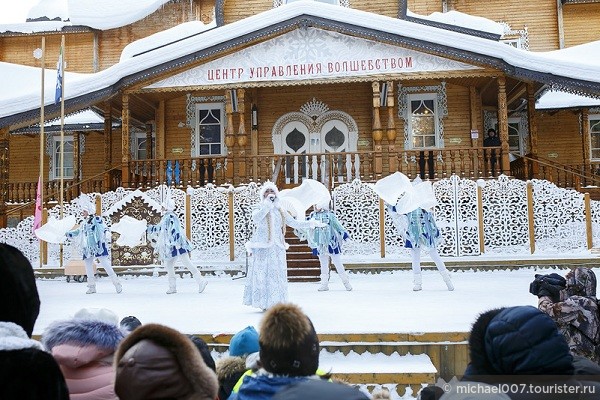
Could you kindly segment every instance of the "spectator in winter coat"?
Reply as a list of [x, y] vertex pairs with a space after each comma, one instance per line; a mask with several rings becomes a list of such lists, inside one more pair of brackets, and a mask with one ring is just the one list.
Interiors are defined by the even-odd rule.
[[207, 367], [209, 367], [212, 371], [216, 373], [216, 365], [215, 361], [207, 344], [203, 339], [197, 336], [193, 335], [187, 335], [191, 340], [201, 355]]
[[40, 303], [33, 270], [29, 260], [17, 249], [7, 244], [0, 244], [0, 400], [69, 400], [69, 395], [65, 380], [59, 367], [52, 355], [44, 351], [41, 343], [31, 339], [34, 325], [39, 313]]
[[112, 311], [104, 309], [84, 309], [76, 313], [73, 319], [62, 321], [56, 321], [49, 325], [43, 335], [43, 343], [58, 362], [67, 382], [71, 400], [117, 400], [114, 390], [114, 372], [112, 364], [113, 355], [124, 336], [124, 332], [118, 327], [118, 318]]
[[301, 382], [297, 382], [287, 386], [278, 392], [273, 396], [273, 400], [303, 400], [307, 399], [314, 400], [367, 400], [370, 398], [358, 389], [350, 385], [340, 383], [330, 382], [326, 380], [307, 379]]
[[219, 381], [219, 399], [226, 400], [235, 389], [236, 393], [243, 381], [243, 377], [252, 373], [259, 369], [258, 361], [259, 343], [259, 334], [253, 326], [248, 326], [231, 337], [229, 348], [229, 355], [221, 358], [217, 361], [216, 370]]
[[288, 385], [311, 379], [322, 379], [317, 373], [319, 361], [319, 341], [311, 320], [295, 305], [287, 303], [280, 303], [271, 307], [265, 314], [261, 323], [259, 339], [260, 351], [260, 363], [262, 367], [257, 372], [245, 377], [239, 391], [229, 397], [233, 400], [253, 400], [257, 399], [266, 400], [271, 399], [273, 395]]
[[600, 317], [596, 295], [596, 276], [590, 268], [578, 267], [566, 274], [565, 278], [554, 283], [549, 279], [543, 279], [540, 286], [538, 308], [550, 316], [557, 324], [560, 332], [564, 335], [572, 354], [586, 357], [596, 363], [600, 363], [600, 356], [596, 347], [600, 344]]
[[[531, 306], [518, 306], [491, 310], [480, 315], [473, 325], [469, 339], [469, 353], [470, 361], [464, 374], [463, 381], [488, 383], [493, 385], [526, 383], [540, 388], [545, 384], [558, 384], [565, 388], [562, 393], [555, 394], [547, 399], [594, 399], [600, 391], [600, 383], [586, 380], [585, 376], [577, 374], [567, 343], [554, 322], [548, 315]], [[508, 394], [511, 399], [543, 399], [540, 394], [529, 391], [516, 391]], [[573, 397], [573, 388], [587, 386], [588, 396]], [[594, 396], [589, 396], [592, 390]]]
[[169, 327], [157, 324], [145, 324], [132, 331], [121, 343], [115, 355], [114, 361], [116, 370], [115, 391], [120, 400], [136, 400], [159, 399], [182, 400], [215, 400], [218, 392], [218, 383], [216, 375], [205, 363], [200, 353], [190, 339], [185, 335]]

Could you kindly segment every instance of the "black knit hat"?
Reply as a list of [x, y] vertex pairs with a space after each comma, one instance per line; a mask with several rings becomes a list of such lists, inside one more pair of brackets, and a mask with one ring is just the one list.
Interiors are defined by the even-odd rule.
[[309, 376], [315, 374], [319, 364], [319, 341], [312, 322], [296, 305], [280, 303], [270, 308], [265, 314], [261, 324], [259, 340], [260, 350], [260, 362], [265, 370], [274, 374], [293, 376]]
[[15, 247], [5, 244], [0, 244], [0, 321], [12, 322], [22, 327], [30, 337], [40, 310], [40, 302], [33, 270], [29, 260]]

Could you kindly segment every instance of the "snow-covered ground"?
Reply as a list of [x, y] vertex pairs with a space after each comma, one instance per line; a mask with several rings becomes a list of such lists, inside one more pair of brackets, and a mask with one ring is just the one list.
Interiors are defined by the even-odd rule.
[[[535, 273], [567, 272], [559, 269], [541, 269], [532, 267], [515, 270], [476, 271], [468, 269], [452, 273], [455, 291], [448, 291], [438, 272], [430, 269], [423, 272], [423, 291], [412, 292], [412, 272], [407, 270], [372, 273], [350, 273], [354, 291], [347, 292], [336, 274], [332, 273], [329, 292], [317, 292], [318, 283], [289, 283], [289, 301], [298, 304], [311, 319], [318, 333], [326, 334], [345, 333], [410, 333], [433, 332], [468, 332], [477, 315], [491, 308], [520, 305], [537, 305], [537, 298], [527, 291]], [[263, 312], [241, 304], [245, 278], [233, 278], [227, 275], [208, 277], [209, 283], [204, 293], [197, 293], [197, 286], [189, 274], [185, 274], [183, 279], [178, 279], [178, 294], [166, 295], [167, 276], [122, 276], [123, 292], [117, 295], [110, 280], [104, 276], [97, 283], [98, 294], [86, 295], [86, 283], [66, 282], [65, 278], [37, 279], [42, 304], [34, 335], [41, 335], [48, 324], [54, 320], [70, 318], [78, 310], [86, 307], [111, 309], [120, 317], [135, 315], [144, 323], [154, 322], [167, 325], [186, 333], [219, 335], [232, 334], [249, 325], [259, 326]], [[423, 354], [401, 356], [396, 353], [389, 356], [383, 354], [330, 352], [322, 350], [319, 365], [327, 371], [350, 373], [436, 373], [435, 368], [427, 356]], [[393, 399], [414, 399], [416, 395], [409, 387], [388, 385]], [[214, 357], [220, 357], [219, 353], [213, 352]]]
[[[412, 292], [412, 273], [408, 271], [391, 271], [374, 274], [364, 273], [350, 273], [354, 291], [345, 291], [337, 275], [332, 273], [329, 292], [317, 292], [318, 283], [289, 283], [289, 301], [299, 305], [311, 319], [318, 333], [366, 333], [467, 332], [478, 314], [494, 307], [537, 304], [537, 298], [528, 292], [529, 284], [540, 269], [525, 268], [511, 271], [499, 270], [483, 272], [470, 270], [453, 272], [452, 276], [456, 288], [454, 292], [447, 291], [438, 271], [428, 270], [423, 271], [423, 292]], [[113, 310], [121, 317], [134, 314], [144, 323], [153, 322], [165, 324], [187, 333], [208, 334], [234, 333], [251, 324], [258, 327], [262, 314], [259, 310], [241, 304], [245, 278], [233, 279], [226, 275], [208, 278], [209, 284], [202, 294], [197, 293], [197, 286], [189, 274], [185, 274], [183, 279], [178, 279], [178, 293], [173, 295], [164, 294], [168, 286], [166, 276], [123, 276], [123, 293], [117, 295], [109, 278], [100, 278], [97, 284], [98, 294], [86, 295], [86, 283], [68, 282], [64, 278], [38, 279], [38, 286], [42, 303], [34, 334], [41, 334], [51, 321], [70, 317], [78, 310], [85, 307], [106, 308]], [[557, 272], [564, 275], [565, 270], [544, 269], [542, 273]]]

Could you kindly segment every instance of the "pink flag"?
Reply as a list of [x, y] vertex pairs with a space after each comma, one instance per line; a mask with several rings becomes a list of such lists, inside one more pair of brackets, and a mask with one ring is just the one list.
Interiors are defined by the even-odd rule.
[[40, 176], [38, 181], [36, 193], [36, 201], [34, 215], [33, 230], [35, 236], [35, 230], [41, 227], [42, 223], [42, 206], [41, 189], [42, 181], [41, 176]]

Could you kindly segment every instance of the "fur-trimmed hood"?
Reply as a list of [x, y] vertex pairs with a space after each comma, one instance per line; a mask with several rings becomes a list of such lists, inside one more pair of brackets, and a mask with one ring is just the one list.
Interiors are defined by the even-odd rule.
[[[175, 398], [181, 400], [215, 400], [218, 389], [218, 381], [215, 373], [206, 366], [199, 352], [191, 340], [177, 330], [158, 324], [147, 324], [139, 327], [123, 340], [116, 353], [114, 361], [116, 370], [115, 391], [121, 400], [141, 400], [151, 398]], [[160, 375], [156, 370], [160, 368]]]
[[216, 370], [217, 376], [220, 382], [232, 376], [239, 374], [243, 374], [247, 370], [246, 366], [246, 362], [244, 357], [234, 356], [227, 356], [229, 357], [224, 357], [218, 360], [216, 364]]
[[124, 337], [124, 333], [118, 326], [97, 320], [79, 319], [74, 319], [70, 320], [52, 322], [46, 329], [43, 335], [42, 341], [45, 347], [50, 350], [56, 346], [64, 344], [73, 344], [83, 346], [93, 345], [101, 349], [111, 350], [111, 353], [115, 351]]
[[259, 191], [260, 201], [264, 200], [265, 194], [265, 193], [268, 189], [272, 189], [277, 197], [279, 197], [279, 191], [277, 187], [274, 183], [270, 181], [265, 181], [262, 185]]
[[490, 310], [480, 315], [473, 325], [469, 340], [470, 363], [466, 375], [542, 375], [546, 374], [563, 375], [569, 375], [573, 373], [572, 359], [567, 343], [554, 322], [548, 315], [531, 306], [519, 306]]
[[0, 351], [12, 351], [16, 350], [29, 349], [31, 348], [39, 350], [43, 350], [43, 347], [41, 343], [30, 338], [21, 326], [11, 322], [0, 322]]
[[219, 399], [225, 400], [229, 398], [234, 387], [247, 370], [246, 363], [244, 357], [234, 356], [227, 356], [216, 361], [216, 371], [219, 383]]

